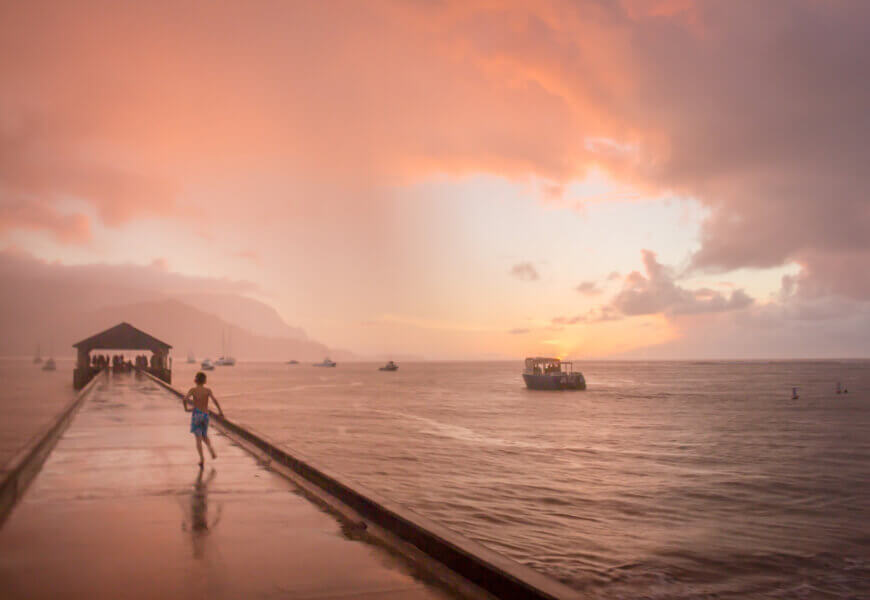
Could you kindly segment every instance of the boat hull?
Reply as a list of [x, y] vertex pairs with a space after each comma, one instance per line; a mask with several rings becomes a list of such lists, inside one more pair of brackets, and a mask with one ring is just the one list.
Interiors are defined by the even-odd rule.
[[528, 389], [533, 390], [586, 390], [586, 383], [584, 377], [579, 373], [530, 374], [524, 372], [523, 379]]
[[397, 371], [398, 369], [397, 365], [396, 367], [380, 367], [379, 370], [382, 371]]

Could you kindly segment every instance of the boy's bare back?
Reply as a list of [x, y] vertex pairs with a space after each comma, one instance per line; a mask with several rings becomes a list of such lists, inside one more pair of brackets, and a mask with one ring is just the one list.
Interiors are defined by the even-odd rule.
[[191, 398], [194, 407], [203, 412], [208, 412], [208, 404], [209, 398], [213, 396], [211, 389], [203, 385], [197, 385], [189, 390], [187, 396]]

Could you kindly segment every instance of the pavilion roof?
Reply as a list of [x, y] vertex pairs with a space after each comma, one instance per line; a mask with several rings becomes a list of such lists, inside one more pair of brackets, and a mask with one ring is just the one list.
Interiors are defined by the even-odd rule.
[[72, 345], [77, 349], [89, 351], [95, 349], [149, 350], [153, 352], [167, 352], [172, 346], [140, 330], [125, 321], [117, 325]]

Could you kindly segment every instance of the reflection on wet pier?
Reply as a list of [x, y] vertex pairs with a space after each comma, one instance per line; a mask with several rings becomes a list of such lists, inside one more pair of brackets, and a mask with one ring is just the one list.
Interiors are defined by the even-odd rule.
[[278, 598], [445, 598], [444, 593], [410, 576], [402, 565], [379, 548], [343, 536], [339, 523], [306, 500], [290, 482], [259, 466], [249, 454], [214, 432], [219, 458], [200, 471], [187, 417], [174, 397], [145, 376], [116, 374], [98, 382], [28, 491], [0, 531], [0, 595], [4, 600], [43, 598]]

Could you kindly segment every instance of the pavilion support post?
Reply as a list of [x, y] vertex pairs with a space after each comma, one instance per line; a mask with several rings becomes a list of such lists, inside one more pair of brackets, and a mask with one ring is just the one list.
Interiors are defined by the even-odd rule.
[[155, 371], [153, 374], [168, 384], [171, 384], [171, 371], [168, 365], [168, 352], [157, 352], [155, 355]]
[[74, 389], [78, 390], [83, 388], [91, 380], [95, 373], [95, 369], [91, 368], [90, 361], [89, 350], [82, 348], [78, 348], [77, 355], [77, 362], [74, 371]]

